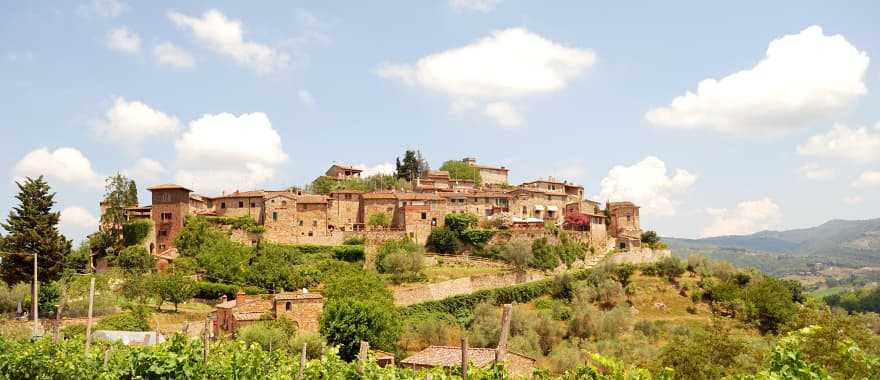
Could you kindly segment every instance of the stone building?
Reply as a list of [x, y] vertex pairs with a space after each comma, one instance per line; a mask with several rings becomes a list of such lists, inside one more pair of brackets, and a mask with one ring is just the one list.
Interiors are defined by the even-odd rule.
[[378, 191], [376, 192], [363, 193], [362, 198], [363, 202], [362, 206], [363, 210], [363, 216], [365, 223], [369, 223], [370, 217], [375, 214], [386, 214], [394, 226], [397, 222], [394, 218], [397, 213], [398, 199], [395, 192], [385, 191]]
[[617, 248], [622, 249], [628, 249], [641, 246], [641, 235], [642, 231], [640, 227], [639, 214], [639, 207], [631, 202], [606, 202], [606, 208], [610, 215], [611, 220], [608, 226], [608, 233], [617, 240]]
[[334, 164], [325, 172], [325, 176], [335, 179], [341, 180], [348, 179], [359, 179], [362, 172], [362, 170], [349, 165]]
[[155, 249], [149, 249], [154, 255], [161, 254], [167, 250], [173, 248], [173, 241], [183, 227], [186, 216], [191, 214], [190, 197], [191, 190], [179, 185], [171, 184], [162, 184], [147, 188], [151, 192], [152, 202], [150, 212], [154, 227], [155, 239]]
[[267, 194], [263, 191], [244, 191], [246, 192], [235, 191], [235, 192], [218, 196], [219, 197], [209, 198], [208, 205], [213, 211], [218, 216], [230, 217], [234, 218], [239, 217], [251, 217], [258, 223], [263, 223], [264, 209], [265, 206], [264, 201]]
[[509, 170], [503, 166], [499, 167], [488, 166], [482, 165], [478, 165], [475, 158], [470, 157], [462, 158], [462, 161], [476, 168], [480, 174], [480, 176], [484, 185], [508, 185], [508, 174]]
[[362, 192], [354, 190], [339, 190], [330, 193], [329, 197], [328, 214], [328, 229], [332, 230], [349, 231], [363, 228], [364, 222], [362, 203]]
[[271, 295], [247, 295], [240, 291], [233, 300], [227, 300], [225, 295], [221, 298], [221, 302], [214, 306], [216, 318], [215, 327], [234, 334], [242, 327], [255, 322], [285, 318], [292, 320], [297, 326], [297, 334], [314, 333], [318, 331], [319, 322], [323, 307], [323, 297], [319, 294], [304, 289], [299, 292], [284, 292]]
[[[589, 231], [590, 235], [591, 241], [596, 242], [605, 242], [607, 238], [607, 229], [605, 223], [605, 216], [600, 207], [600, 203], [585, 199], [580, 201], [567, 204], [565, 209], [566, 219], [565, 227], [572, 229], [584, 231]], [[586, 221], [586, 224], [578, 226], [569, 226], [568, 219], [568, 215], [582, 215], [582, 219]], [[596, 246], [604, 246], [604, 244], [600, 243]]]
[[[460, 367], [462, 356], [461, 347], [453, 346], [431, 346], [400, 361], [402, 367], [418, 370], [439, 367], [449, 368]], [[519, 353], [513, 352], [508, 350], [504, 356], [503, 364], [511, 376], [517, 377], [527, 377], [532, 375], [535, 359]], [[487, 368], [495, 362], [496, 349], [490, 348], [468, 348], [467, 355], [468, 363], [477, 368]]]

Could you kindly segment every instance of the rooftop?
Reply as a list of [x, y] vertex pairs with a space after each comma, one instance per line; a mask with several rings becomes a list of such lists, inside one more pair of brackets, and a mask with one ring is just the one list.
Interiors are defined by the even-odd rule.
[[165, 183], [167, 184], [162, 184], [156, 185], [148, 188], [146, 189], [150, 191], [161, 190], [171, 190], [176, 189], [183, 190], [191, 192], [193, 190], [191, 190], [180, 185], [169, 183]]
[[[430, 346], [413, 355], [402, 360], [400, 363], [421, 366], [433, 366], [452, 367], [461, 365], [461, 348], [457, 346]], [[484, 367], [494, 362], [496, 349], [492, 348], [469, 348], [467, 353], [468, 355], [468, 361], [477, 367]], [[535, 359], [508, 350], [506, 355], [516, 355], [534, 361]]]

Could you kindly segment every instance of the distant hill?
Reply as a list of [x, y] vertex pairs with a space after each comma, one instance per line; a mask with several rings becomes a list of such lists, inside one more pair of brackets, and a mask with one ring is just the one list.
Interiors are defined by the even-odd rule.
[[772, 273], [789, 273], [800, 271], [817, 263], [839, 266], [856, 267], [880, 265], [880, 218], [865, 220], [832, 220], [816, 227], [779, 231], [763, 231], [748, 235], [725, 236], [696, 239], [687, 239], [664, 237], [663, 240], [675, 254], [683, 256], [696, 253], [730, 261], [737, 265], [751, 265]]

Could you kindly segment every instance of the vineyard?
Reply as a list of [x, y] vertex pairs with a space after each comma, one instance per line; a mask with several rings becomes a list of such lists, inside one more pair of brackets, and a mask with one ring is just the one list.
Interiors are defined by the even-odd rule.
[[[307, 361], [304, 368], [300, 368], [300, 357], [279, 351], [263, 350], [257, 343], [247, 347], [242, 341], [225, 341], [211, 343], [207, 351], [200, 341], [177, 335], [163, 343], [153, 346], [127, 346], [98, 341], [85, 353], [83, 340], [79, 338], [69, 339], [56, 344], [49, 339], [43, 339], [36, 342], [7, 340], [0, 338], [0, 379], [278, 379], [443, 379], [462, 379], [458, 368], [416, 371], [409, 369], [379, 367], [372, 358], [365, 361], [346, 362], [340, 359], [335, 349], [328, 349], [318, 358]], [[765, 369], [756, 374], [734, 377], [738, 379], [825, 379], [830, 378], [823, 368], [806, 362], [798, 350], [803, 337], [817, 333], [817, 327], [803, 329], [779, 340]], [[655, 373], [639, 368], [631, 368], [618, 361], [594, 354], [589, 361], [565, 372], [556, 379], [599, 379], [642, 380], [675, 378], [674, 370], [667, 368]], [[503, 367], [493, 367], [484, 369], [472, 368], [467, 372], [470, 379], [509, 379]], [[867, 370], [878, 369], [877, 359], [866, 357], [857, 347], [844, 345], [837, 349], [847, 351], [853, 358], [863, 360]], [[551, 379], [547, 372], [536, 370], [532, 379]]]

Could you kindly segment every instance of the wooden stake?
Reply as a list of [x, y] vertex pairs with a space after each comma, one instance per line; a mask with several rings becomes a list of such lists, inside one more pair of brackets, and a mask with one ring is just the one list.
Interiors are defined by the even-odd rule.
[[467, 380], [468, 360], [467, 352], [468, 350], [468, 338], [465, 336], [461, 338], [461, 374], [463, 380]]
[[365, 366], [368, 356], [369, 346], [369, 342], [361, 341], [360, 344], [360, 348], [358, 356], [359, 362], [359, 372], [362, 373], [364, 372]]
[[92, 321], [93, 315], [94, 292], [95, 284], [95, 279], [93, 276], [90, 280], [89, 297], [88, 312], [87, 317], [86, 332], [86, 336], [85, 351], [87, 355], [90, 348], [91, 340]]
[[306, 365], [307, 361], [306, 356], [307, 358], [307, 344], [303, 342], [303, 346], [301, 351], [300, 366], [299, 370], [298, 379], [304, 379], [304, 369]]
[[502, 324], [502, 329], [500, 335], [498, 344], [496, 348], [495, 359], [495, 363], [499, 364], [504, 361], [504, 357], [507, 350], [507, 345], [510, 328], [512, 309], [512, 305], [510, 304], [503, 305]]
[[209, 331], [209, 319], [206, 319], [204, 326], [203, 337], [203, 356], [204, 364], [207, 366], [209, 355], [210, 334]]
[[59, 299], [58, 307], [56, 311], [56, 316], [54, 330], [54, 335], [53, 339], [56, 344], [60, 341], [60, 326], [61, 316], [65, 303], [65, 289], [62, 285], [61, 289], [61, 293]]
[[38, 303], [38, 290], [39, 286], [38, 277], [38, 259], [37, 252], [34, 252], [33, 267], [33, 298], [32, 302], [33, 308], [33, 319], [34, 323], [33, 330], [33, 337], [36, 338], [38, 333], [39, 328]]

